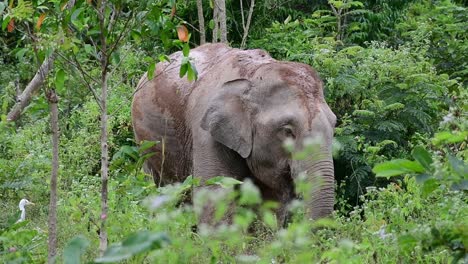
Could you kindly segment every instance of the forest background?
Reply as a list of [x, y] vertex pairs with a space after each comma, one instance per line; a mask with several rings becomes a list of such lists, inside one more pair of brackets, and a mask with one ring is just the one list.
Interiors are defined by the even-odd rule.
[[[115, 0], [110, 1], [4, 0], [0, 3], [0, 257], [1, 263], [110, 262], [125, 260], [129, 263], [318, 263], [460, 263], [468, 261], [468, 228], [467, 105], [468, 14], [465, 1], [413, 0], [312, 1], [308, 0], [158, 0], [145, 1]], [[232, 190], [235, 195], [218, 198], [217, 211], [221, 216], [232, 199], [242, 205], [231, 226], [193, 232], [198, 207], [179, 203], [198, 180], [190, 178], [183, 183], [159, 188], [141, 170], [145, 149], [159, 142], [146, 142], [139, 146], [134, 142], [130, 114], [131, 99], [139, 78], [146, 72], [151, 76], [157, 62], [167, 60], [167, 55], [182, 49], [185, 58], [180, 73], [195, 82], [197, 73], [190, 60], [190, 50], [204, 41], [227, 42], [233, 47], [266, 49], [275, 59], [304, 62], [316, 69], [324, 82], [326, 100], [338, 118], [335, 136], [336, 152], [334, 157], [337, 199], [333, 218], [313, 222], [303, 218], [301, 200], [290, 207], [295, 216], [286, 228], [277, 227], [272, 211], [273, 204], [261, 204], [258, 189], [246, 181], [236, 192], [232, 186], [240, 184], [224, 177], [211, 182]], [[24, 197], [36, 204], [26, 206], [26, 221], [17, 223], [19, 216], [18, 203]], [[310, 188], [307, 183], [297, 182], [297, 190]]]

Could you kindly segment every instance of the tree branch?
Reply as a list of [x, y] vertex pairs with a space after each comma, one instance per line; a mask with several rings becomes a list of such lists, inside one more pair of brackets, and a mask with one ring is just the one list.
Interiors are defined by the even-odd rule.
[[46, 77], [51, 69], [53, 68], [53, 64], [56, 57], [54, 53], [43, 61], [42, 65], [39, 68], [35, 75], [31, 81], [26, 87], [22, 93], [19, 97], [17, 102], [10, 111], [7, 116], [7, 121], [11, 122], [12, 121], [16, 121], [20, 118], [21, 114], [25, 107], [30, 103], [32, 95], [37, 91], [38, 91], [41, 86], [44, 82]]
[[[244, 32], [241, 44], [241, 46], [240, 46], [242, 49], [245, 48], [247, 40], [249, 30], [253, 13], [255, 4], [255, 0], [251, 0], [251, 2], [248, 15], [246, 26], [244, 28]], [[242, 0], [241, 1], [242, 3]]]

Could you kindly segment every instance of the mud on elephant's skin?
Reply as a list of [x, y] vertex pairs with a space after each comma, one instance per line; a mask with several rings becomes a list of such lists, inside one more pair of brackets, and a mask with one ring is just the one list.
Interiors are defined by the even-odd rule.
[[[151, 149], [157, 153], [146, 161], [145, 170], [153, 175], [156, 185], [162, 185], [182, 181], [189, 175], [201, 178], [202, 182], [210, 178], [221, 175], [243, 180], [249, 177], [259, 187], [264, 199], [278, 201], [281, 207], [277, 210], [278, 221], [285, 222], [287, 204], [296, 197], [293, 181], [304, 171], [313, 184], [321, 183], [314, 187], [307, 202], [307, 207], [310, 218], [324, 217], [332, 212], [334, 201], [334, 177], [331, 144], [336, 117], [324, 100], [322, 83], [315, 71], [307, 65], [298, 63], [277, 61], [261, 50], [242, 50], [229, 48], [223, 44], [206, 44], [191, 50], [190, 55], [198, 71], [198, 80], [193, 82], [178, 76], [182, 57], [180, 51], [170, 56], [170, 61], [157, 64], [153, 80], [148, 80], [145, 74], [140, 81], [133, 99], [132, 112], [133, 127], [137, 143], [146, 140], [162, 142]], [[306, 138], [320, 138], [319, 154], [302, 161], [293, 160], [283, 147], [283, 140], [291, 138], [299, 150]], [[207, 209], [200, 217], [201, 222], [211, 223], [211, 210]], [[217, 188], [212, 186], [200, 188]]]

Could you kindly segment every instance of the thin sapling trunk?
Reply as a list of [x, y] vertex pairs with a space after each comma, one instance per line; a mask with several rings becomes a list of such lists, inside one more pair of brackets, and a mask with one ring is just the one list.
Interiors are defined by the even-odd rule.
[[206, 43], [206, 38], [205, 25], [203, 11], [203, 1], [201, 0], [197, 0], [197, 8], [199, 25], [200, 37], [200, 45], [202, 45]]
[[58, 114], [58, 97], [54, 89], [47, 90], [46, 96], [49, 103], [50, 109], [50, 122], [52, 133], [52, 169], [50, 183], [50, 199], [48, 219], [48, 231], [49, 235], [48, 240], [48, 263], [50, 264], [55, 262], [55, 258], [57, 251], [57, 182], [59, 166], [59, 155], [58, 151], [59, 145], [59, 137]]

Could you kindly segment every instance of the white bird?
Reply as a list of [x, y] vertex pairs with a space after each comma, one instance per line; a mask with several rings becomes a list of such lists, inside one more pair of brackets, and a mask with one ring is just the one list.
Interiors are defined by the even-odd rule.
[[28, 205], [33, 205], [35, 204], [31, 202], [26, 199], [22, 199], [19, 204], [19, 208], [21, 211], [21, 216], [19, 220], [18, 219], [17, 223], [20, 222], [24, 221], [26, 216], [26, 211], [25, 206]]

